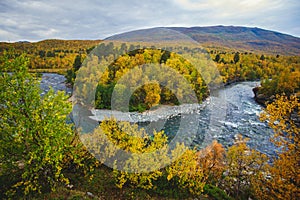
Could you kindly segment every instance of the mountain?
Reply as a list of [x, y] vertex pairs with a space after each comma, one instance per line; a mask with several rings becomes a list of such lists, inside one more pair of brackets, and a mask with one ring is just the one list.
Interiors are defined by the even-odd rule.
[[[133, 40], [142, 41], [149, 41], [158, 39], [161, 35], [161, 40], [178, 40], [178, 37], [182, 39], [184, 37], [195, 40], [205, 47], [222, 48], [227, 48], [234, 49], [238, 51], [243, 51], [261, 53], [289, 55], [300, 55], [300, 38], [278, 32], [256, 28], [232, 26], [210, 26], [208, 27], [165, 27], [153, 28], [133, 31], [120, 34], [109, 37], [107, 40], [119, 40], [121, 39], [127, 41]], [[181, 34], [177, 35], [176, 32]], [[165, 34], [169, 32], [171, 34]]]
[[[197, 42], [204, 47], [214, 49], [226, 50], [245, 52], [253, 52], [260, 54], [300, 55], [300, 38], [278, 32], [256, 28], [232, 26], [211, 26], [207, 27], [158, 27], [154, 28], [137, 30], [114, 35], [110, 37], [106, 38], [106, 40], [138, 41], [148, 42], [171, 41], [178, 41], [182, 40], [190, 42]], [[98, 44], [103, 40], [60, 40], [54, 39], [52, 40], [46, 40], [38, 42], [32, 42], [22, 41], [14, 43], [10, 43], [0, 42], [0, 54], [5, 49], [12, 47], [18, 50], [22, 50], [28, 52], [37, 52], [40, 50], [48, 51], [71, 50], [75, 52], [80, 52], [84, 49], [88, 49]]]

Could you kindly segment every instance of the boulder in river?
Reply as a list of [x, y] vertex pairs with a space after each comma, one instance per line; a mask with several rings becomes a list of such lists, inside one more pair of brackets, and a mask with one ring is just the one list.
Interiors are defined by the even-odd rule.
[[254, 89], [253, 87], [254, 98], [256, 102], [263, 106], [266, 106], [266, 103], [269, 102], [274, 101], [272, 100], [276, 97], [273, 95], [270, 97], [269, 98], [266, 94], [260, 93], [260, 87], [255, 87]]

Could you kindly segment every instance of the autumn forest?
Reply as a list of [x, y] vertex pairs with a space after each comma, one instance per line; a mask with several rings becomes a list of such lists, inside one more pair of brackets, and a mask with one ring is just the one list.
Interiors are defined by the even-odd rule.
[[[300, 199], [300, 153], [299, 149], [300, 117], [300, 56], [251, 50], [246, 48], [232, 48], [213, 45], [206, 45], [202, 48], [180, 45], [162, 48], [140, 44], [113, 43], [100, 40], [46, 40], [37, 42], [0, 43], [0, 86], [1, 90], [0, 99], [0, 198], [9, 199], [201, 199]], [[172, 106], [190, 102], [188, 87], [192, 88], [198, 104], [208, 99], [212, 90], [246, 81], [260, 81], [261, 85], [252, 89], [255, 101], [264, 108], [259, 115], [260, 120], [273, 129], [272, 144], [280, 149], [275, 155], [269, 156], [247, 145], [249, 139], [238, 134], [229, 148], [224, 146], [216, 140], [201, 150], [178, 142], [172, 150], [168, 149], [168, 136], [163, 131], [155, 131], [149, 134], [135, 123], [121, 122], [114, 118], [108, 118], [100, 123], [91, 133], [80, 136], [80, 130], [76, 129], [71, 117], [72, 107], [69, 96], [64, 93], [51, 90], [42, 97], [39, 85], [40, 79], [39, 73], [57, 73], [65, 76], [67, 86], [76, 88], [77, 103], [89, 108], [86, 98], [89, 88], [95, 87], [95, 95], [91, 101], [96, 109], [111, 109], [112, 103], [122, 111], [126, 111], [142, 113], [154, 107], [165, 105]], [[138, 170], [139, 166], [153, 166], [149, 172], [132, 172], [110, 168], [105, 165], [108, 159], [116, 160], [125, 169]], [[118, 160], [118, 156], [122, 150], [136, 154], [145, 154], [160, 150], [159, 157], [136, 157], [131, 154], [127, 160]], [[161, 73], [166, 65], [186, 79], [187, 85], [182, 81], [171, 82], [173, 75], [168, 71]], [[113, 95], [125, 96], [132, 93], [129, 99], [129, 108], [122, 107], [123, 98], [113, 99]], [[134, 73], [124, 78], [125, 74], [137, 66], [143, 66]], [[147, 83], [154, 76], [158, 80]], [[100, 70], [102, 65], [108, 66], [104, 70]], [[138, 81], [143, 78], [147, 84]], [[106, 137], [112, 142], [106, 144]], [[170, 158], [178, 158], [171, 163]], [[112, 148], [117, 145], [120, 149]], [[88, 84], [96, 82], [94, 86]], [[141, 84], [138, 88], [132, 87]]]

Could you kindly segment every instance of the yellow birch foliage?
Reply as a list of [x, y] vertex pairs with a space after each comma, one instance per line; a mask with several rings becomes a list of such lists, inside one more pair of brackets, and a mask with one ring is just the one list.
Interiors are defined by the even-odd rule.
[[226, 172], [223, 185], [230, 195], [238, 199], [248, 198], [252, 192], [257, 186], [256, 182], [262, 178], [267, 159], [266, 155], [263, 154], [255, 150], [251, 149], [246, 145], [247, 139], [243, 139], [242, 135], [238, 135], [238, 137], [234, 145], [229, 148], [227, 152], [226, 161], [227, 159], [226, 168]]
[[[100, 127], [95, 131], [88, 141], [94, 149], [90, 149], [96, 154], [94, 155], [100, 157], [102, 162], [105, 162], [105, 159], [111, 158], [119, 153], [118, 152], [123, 150], [130, 153], [129, 159], [119, 160], [118, 156], [114, 158], [118, 166], [122, 166], [123, 170], [114, 169], [114, 175], [117, 187], [122, 188], [127, 182], [133, 187], [147, 189], [153, 188], [153, 181], [158, 179], [162, 174], [161, 167], [168, 161], [167, 152], [167, 136], [162, 132], [156, 132], [154, 131], [152, 136], [147, 133], [144, 129], [139, 129], [138, 125], [132, 125], [128, 122], [118, 122], [114, 119], [107, 119], [101, 123]], [[103, 134], [105, 134], [106, 138], [110, 140], [111, 144], [104, 143]], [[95, 141], [99, 141], [101, 145], [94, 145]], [[143, 169], [142, 173], [140, 169]]]
[[204, 149], [198, 152], [198, 162], [201, 167], [203, 170], [204, 175], [207, 182], [213, 183], [217, 183], [221, 178], [225, 168], [225, 156], [226, 152], [224, 148], [221, 144], [216, 141], [213, 141], [211, 145], [208, 146]]
[[281, 149], [279, 150], [277, 157], [274, 158], [274, 162], [269, 165], [268, 172], [270, 178], [266, 179], [262, 184], [261, 190], [257, 195], [262, 199], [300, 199], [300, 162], [299, 139], [300, 128], [299, 124], [300, 104], [298, 98], [295, 96], [285, 97], [287, 96], [277, 96], [277, 100], [267, 106], [265, 110], [261, 115], [261, 121], [268, 121], [269, 126], [273, 129], [275, 133], [272, 142]]
[[198, 155], [195, 150], [188, 149], [188, 148], [183, 145], [185, 144], [177, 144], [176, 148], [172, 151], [172, 156], [174, 157], [178, 157], [178, 155], [182, 155], [178, 159], [173, 162], [166, 170], [168, 175], [167, 178], [169, 182], [172, 178], [178, 181], [178, 187], [183, 189], [187, 189], [190, 193], [199, 195], [203, 192], [203, 188], [205, 184], [205, 179], [203, 171], [198, 162]]

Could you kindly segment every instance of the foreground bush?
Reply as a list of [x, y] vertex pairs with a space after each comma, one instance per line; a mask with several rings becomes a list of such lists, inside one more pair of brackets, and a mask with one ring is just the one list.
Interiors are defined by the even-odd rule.
[[55, 188], [58, 184], [69, 184], [69, 180], [65, 175], [65, 171], [82, 169], [79, 171], [84, 174], [91, 169], [87, 168], [84, 163], [89, 160], [93, 163], [93, 160], [80, 144], [71, 124], [66, 124], [68, 116], [71, 111], [71, 104], [67, 100], [68, 97], [62, 92], [55, 93], [51, 89], [46, 95], [42, 96], [37, 78], [30, 74], [27, 67], [29, 60], [23, 55], [19, 56], [15, 56], [13, 52], [4, 52], [0, 61], [1, 65], [0, 76], [0, 138], [0, 176], [5, 177], [11, 181], [0, 190], [8, 196], [12, 196], [17, 192], [26, 195], [45, 192]]

